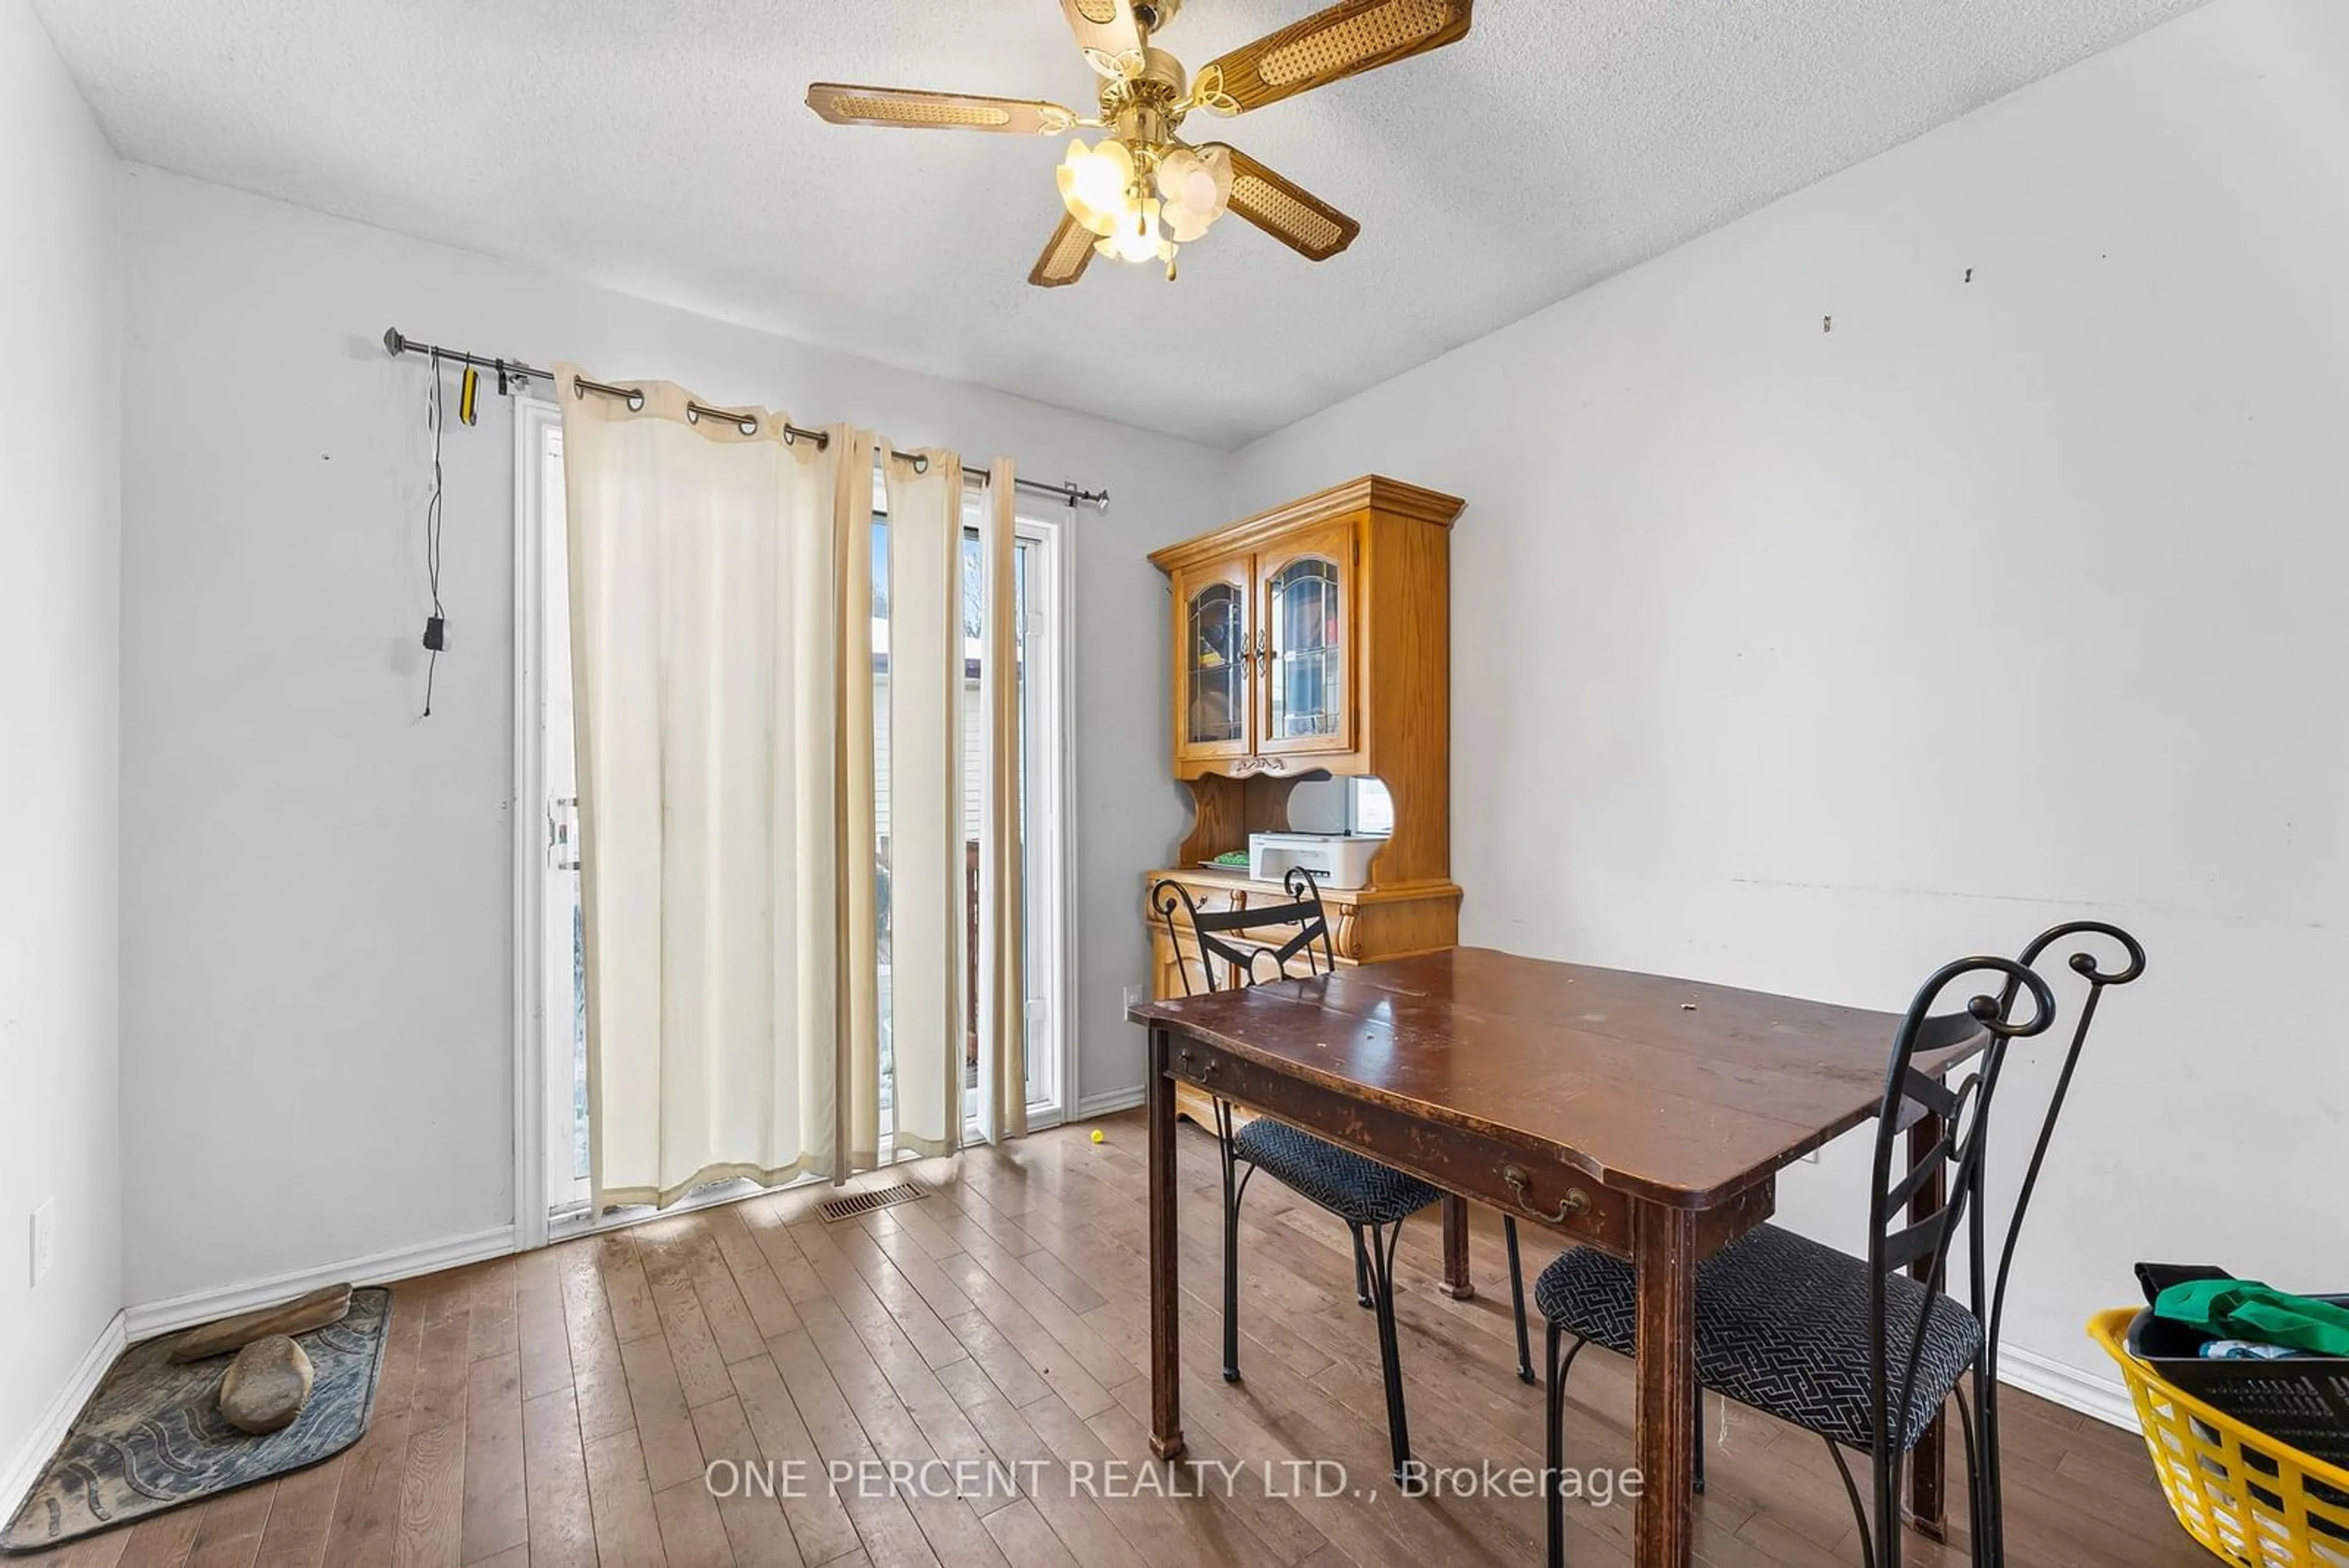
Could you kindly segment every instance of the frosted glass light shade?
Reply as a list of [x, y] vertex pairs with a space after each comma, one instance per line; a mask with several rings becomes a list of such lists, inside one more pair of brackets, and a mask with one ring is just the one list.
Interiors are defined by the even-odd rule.
[[1136, 208], [1133, 158], [1124, 145], [1112, 139], [1106, 139], [1091, 149], [1081, 140], [1072, 141], [1056, 176], [1067, 212], [1089, 231], [1104, 238], [1133, 225]]
[[1142, 202], [1137, 213], [1123, 220], [1116, 231], [1096, 242], [1096, 253], [1106, 258], [1136, 263], [1170, 260], [1174, 247], [1161, 231], [1162, 202], [1153, 198]]
[[1232, 178], [1228, 151], [1219, 146], [1205, 150], [1177, 149], [1160, 161], [1155, 175], [1169, 237], [1178, 244], [1196, 240], [1228, 207]]

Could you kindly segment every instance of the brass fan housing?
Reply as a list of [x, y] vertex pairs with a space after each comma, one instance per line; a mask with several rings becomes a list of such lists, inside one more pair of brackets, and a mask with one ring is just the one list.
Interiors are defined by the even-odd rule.
[[1178, 100], [1184, 97], [1187, 82], [1187, 75], [1180, 60], [1169, 52], [1154, 47], [1145, 47], [1141, 52], [1141, 67], [1127, 78], [1126, 86], [1137, 98], [1145, 101], [1168, 102]]
[[1180, 60], [1164, 50], [1145, 47], [1139, 57], [1126, 57], [1126, 74], [1103, 80], [1100, 97], [1102, 121], [1138, 154], [1163, 152], [1173, 140], [1189, 106], [1184, 101], [1188, 79]]

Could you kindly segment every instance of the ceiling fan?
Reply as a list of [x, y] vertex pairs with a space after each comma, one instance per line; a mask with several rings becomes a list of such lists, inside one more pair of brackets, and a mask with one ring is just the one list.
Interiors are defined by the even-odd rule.
[[1173, 281], [1177, 253], [1228, 210], [1317, 263], [1345, 250], [1360, 231], [1355, 220], [1221, 141], [1193, 146], [1177, 134], [1195, 109], [1229, 117], [1455, 42], [1470, 31], [1472, 0], [1347, 0], [1212, 61], [1193, 76], [1153, 39], [1172, 22], [1183, 0], [1061, 0], [1077, 41], [1100, 78], [1098, 116], [1083, 119], [1066, 107], [1045, 101], [827, 83], [811, 85], [808, 106], [829, 123], [1057, 136], [1082, 128], [1106, 132], [1092, 148], [1076, 139], [1057, 174], [1065, 213], [1029, 277], [1033, 285], [1052, 288], [1077, 282], [1095, 254], [1130, 262], [1163, 262]]

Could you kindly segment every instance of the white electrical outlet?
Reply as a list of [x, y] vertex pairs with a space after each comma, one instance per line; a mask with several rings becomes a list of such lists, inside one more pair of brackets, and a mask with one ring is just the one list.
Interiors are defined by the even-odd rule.
[[1143, 984], [1129, 984], [1123, 988], [1123, 1006], [1129, 1009], [1144, 1003], [1150, 1000], [1147, 986]]
[[56, 1250], [55, 1199], [51, 1197], [32, 1211], [30, 1231], [30, 1284], [37, 1287], [54, 1265]]

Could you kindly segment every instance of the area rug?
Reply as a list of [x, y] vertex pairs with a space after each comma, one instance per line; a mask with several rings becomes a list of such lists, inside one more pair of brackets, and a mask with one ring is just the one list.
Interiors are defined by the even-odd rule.
[[168, 1359], [170, 1334], [132, 1347], [109, 1370], [0, 1539], [0, 1553], [31, 1552], [323, 1461], [352, 1445], [367, 1430], [375, 1400], [390, 1306], [388, 1290], [354, 1290], [347, 1316], [336, 1324], [296, 1336], [314, 1366], [313, 1397], [291, 1426], [256, 1437], [238, 1431], [220, 1416], [215, 1397], [231, 1355], [175, 1366]]

